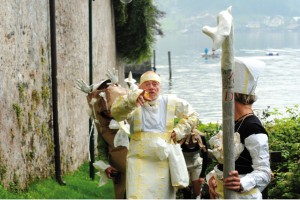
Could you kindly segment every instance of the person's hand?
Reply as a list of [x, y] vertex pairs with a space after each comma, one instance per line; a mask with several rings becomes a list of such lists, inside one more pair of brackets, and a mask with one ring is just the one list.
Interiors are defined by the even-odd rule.
[[205, 184], [205, 179], [203, 178], [199, 178], [198, 180], [201, 185], [204, 184]]
[[202, 151], [206, 152], [206, 148], [204, 144], [203, 143], [202, 139], [201, 138], [201, 132], [199, 130], [195, 129], [193, 129], [191, 135], [192, 135], [192, 139], [193, 143], [198, 143], [198, 144]]
[[107, 77], [111, 80], [112, 84], [117, 84], [119, 81], [118, 74], [118, 70], [114, 69], [113, 70], [113, 71], [108, 70], [108, 72], [106, 74]]
[[141, 106], [145, 104], [146, 101], [151, 101], [151, 100], [148, 95], [148, 94], [145, 90], [138, 96], [137, 100], [137, 104]]
[[215, 190], [216, 190], [217, 184], [215, 179], [213, 175], [209, 180], [208, 185], [209, 185], [209, 189], [210, 199], [216, 199], [218, 196]]
[[171, 140], [175, 141], [173, 142], [176, 143], [176, 132], [174, 130], [171, 134]]
[[112, 179], [114, 176], [113, 174], [116, 172], [118, 172], [117, 169], [113, 168], [115, 167], [110, 166], [109, 167], [105, 169], [105, 172], [108, 178]]
[[227, 189], [236, 191], [240, 191], [242, 189], [240, 181], [240, 179], [238, 171], [234, 170], [229, 172], [229, 176], [228, 177], [224, 179], [224, 185]]
[[92, 85], [88, 85], [81, 79], [77, 79], [75, 83], [75, 88], [76, 88], [80, 90], [85, 93], [88, 93], [92, 91], [93, 89], [93, 83]]

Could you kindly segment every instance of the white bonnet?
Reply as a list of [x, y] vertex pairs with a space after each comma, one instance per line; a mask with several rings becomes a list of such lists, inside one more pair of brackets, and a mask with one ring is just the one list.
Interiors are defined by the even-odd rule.
[[235, 73], [234, 82], [234, 92], [237, 93], [245, 94], [250, 95], [254, 95], [257, 84], [258, 79], [263, 70], [265, 66], [265, 63], [261, 61], [255, 59], [249, 58], [237, 58], [236, 56], [234, 64], [234, 75]]

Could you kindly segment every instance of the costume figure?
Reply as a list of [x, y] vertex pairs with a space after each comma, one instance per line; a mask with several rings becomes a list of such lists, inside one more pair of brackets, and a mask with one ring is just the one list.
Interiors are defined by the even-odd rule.
[[107, 148], [98, 150], [105, 153], [108, 158], [109, 165], [102, 161], [97, 161], [93, 164], [95, 168], [99, 170], [100, 180], [99, 186], [104, 185], [107, 181], [107, 177], [113, 179], [114, 186], [115, 198], [120, 199], [125, 199], [126, 162], [126, 157], [128, 150], [128, 145], [126, 142], [126, 138], [128, 141], [128, 136], [125, 132], [125, 139], [124, 136], [124, 123], [119, 124], [113, 119], [110, 112], [110, 108], [112, 103], [117, 96], [122, 95], [127, 93], [126, 89], [121, 87], [117, 84], [118, 80], [115, 79], [116, 75], [112, 73], [110, 71], [108, 75], [114, 82], [109, 79], [103, 81], [95, 86], [88, 86], [84, 81], [80, 80], [77, 81], [77, 88], [86, 93], [87, 93], [87, 100], [90, 110], [90, 116], [94, 121], [98, 134], [98, 144], [103, 140], [106, 147]]
[[[156, 199], [175, 199], [176, 195], [176, 188], [172, 186], [171, 182], [168, 158], [160, 156], [166, 149], [165, 147], [167, 143], [171, 143], [171, 138], [176, 141], [181, 139], [195, 127], [199, 124], [198, 115], [187, 102], [173, 95], [160, 95], [160, 85], [161, 81], [159, 76], [154, 71], [148, 71], [143, 74], [140, 79], [140, 89], [132, 90], [126, 95], [119, 97], [113, 104], [111, 109], [113, 117], [118, 121], [127, 119], [130, 124], [130, 147], [127, 156], [127, 169], [126, 194], [128, 199], [143, 199], [147, 198]], [[174, 118], [176, 117], [180, 119], [179, 123], [174, 128]]]
[[223, 184], [227, 189], [236, 191], [237, 197], [239, 199], [262, 199], [262, 192], [270, 182], [271, 176], [271, 172], [269, 159], [268, 138], [267, 132], [258, 118], [258, 117], [253, 114], [252, 105], [256, 100], [254, 93], [259, 75], [264, 67], [264, 63], [253, 59], [239, 58], [235, 58], [235, 81], [234, 85], [235, 97], [235, 145], [236, 149], [235, 153], [235, 170], [230, 172], [227, 178], [223, 179], [223, 156], [222, 137], [213, 138], [209, 141], [211, 146], [213, 148], [212, 152], [220, 163], [206, 176], [210, 186], [211, 198], [224, 198], [223, 193]]
[[200, 199], [201, 195], [202, 187], [205, 182], [205, 172], [207, 167], [208, 157], [206, 146], [206, 140], [204, 134], [199, 131], [200, 130], [194, 129], [193, 129], [191, 134], [184, 138], [180, 141], [183, 153], [186, 163], [190, 178], [191, 184], [191, 186], [183, 189], [181, 190], [183, 193], [184, 199], [189, 199], [193, 198]]

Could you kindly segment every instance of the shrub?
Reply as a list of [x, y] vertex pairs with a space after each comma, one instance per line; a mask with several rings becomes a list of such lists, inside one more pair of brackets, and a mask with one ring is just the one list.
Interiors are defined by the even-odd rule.
[[152, 0], [133, 1], [129, 4], [123, 4], [118, 0], [114, 0], [114, 8], [116, 36], [116, 43], [118, 56], [122, 59], [128, 62], [134, 63], [136, 62], [141, 63], [148, 60], [152, 55], [152, 47], [155, 41], [155, 35], [164, 35], [160, 27], [159, 18], [164, 17], [164, 12], [160, 11], [153, 3]]
[[[270, 151], [280, 151], [282, 155], [282, 162], [278, 163], [271, 163], [272, 168], [273, 172], [273, 178], [269, 186], [269, 198], [275, 199], [276, 198], [295, 199], [299, 199], [300, 197], [299, 187], [300, 183], [300, 139], [300, 113], [298, 105], [296, 105], [292, 108], [286, 108], [285, 115], [277, 110], [270, 111], [266, 110], [264, 113], [264, 124], [269, 134], [269, 145]], [[281, 118], [277, 118], [273, 116], [284, 116]]]
[[[263, 111], [259, 116], [269, 135], [269, 148], [270, 152], [281, 152], [282, 158], [281, 162], [271, 162], [271, 166], [273, 173], [272, 180], [268, 187], [268, 197], [271, 199], [300, 199], [300, 190], [299, 192], [300, 179], [300, 112], [297, 104], [293, 108], [286, 108], [284, 114], [277, 109], [270, 110], [270, 108]], [[198, 128], [201, 132], [205, 132], [207, 141], [222, 128], [219, 124], [208, 123], [210, 124], [201, 124]], [[213, 168], [216, 162], [210, 160], [207, 167], [206, 174]]]

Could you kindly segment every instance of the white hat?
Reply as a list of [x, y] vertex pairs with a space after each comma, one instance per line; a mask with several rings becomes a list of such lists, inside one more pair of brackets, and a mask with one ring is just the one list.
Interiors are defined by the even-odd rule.
[[135, 83], [136, 81], [134, 78], [133, 80], [132, 73], [130, 70], [128, 77], [129, 78], [127, 78], [123, 81], [130, 83]]
[[265, 63], [261, 61], [250, 58], [235, 58], [235, 62], [234, 71], [235, 75], [234, 80], [234, 92], [243, 94], [252, 95], [255, 93], [255, 90], [259, 76], [263, 70], [265, 66]]
[[156, 81], [160, 83], [161, 81], [160, 76], [156, 73], [153, 71], [148, 71], [144, 73], [143, 73], [140, 78], [140, 84], [144, 83], [144, 82], [152, 80], [150, 81]]

